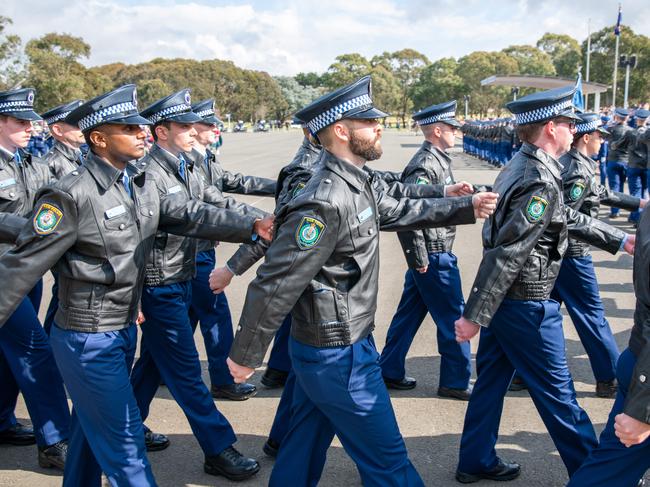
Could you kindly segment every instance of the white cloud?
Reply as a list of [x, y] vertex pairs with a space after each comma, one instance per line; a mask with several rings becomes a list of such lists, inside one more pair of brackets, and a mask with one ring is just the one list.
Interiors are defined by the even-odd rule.
[[[609, 0], [574, 0], [569, 3], [559, 0], [480, 1], [432, 0], [377, 0], [371, 3], [348, 0], [315, 1], [281, 0], [266, 2], [255, 0], [208, 2], [152, 2], [148, 0], [72, 0], [32, 1], [27, 8], [24, 0], [4, 0], [2, 14], [13, 18], [14, 24], [11, 30], [27, 40], [52, 31], [69, 33], [84, 38], [93, 48], [89, 66], [115, 62], [137, 63], [160, 57], [216, 58], [230, 60], [245, 68], [266, 70], [272, 74], [294, 74], [301, 71], [324, 71], [337, 54], [359, 52], [369, 57], [382, 52], [409, 47], [424, 53], [432, 60], [448, 56], [458, 57], [476, 50], [498, 50], [512, 44], [532, 44], [546, 31], [569, 34], [582, 41], [587, 35], [587, 17], [591, 17], [593, 31], [614, 23], [616, 18], [616, 3]], [[636, 0], [623, 2], [624, 22], [639, 33], [650, 35], [650, 26], [644, 19], [650, 18], [650, 1]]]

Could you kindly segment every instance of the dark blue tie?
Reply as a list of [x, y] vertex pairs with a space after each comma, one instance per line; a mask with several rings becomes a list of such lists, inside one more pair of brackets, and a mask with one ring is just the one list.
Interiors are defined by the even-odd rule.
[[183, 155], [179, 153], [179, 159], [180, 163], [179, 168], [179, 173], [181, 177], [185, 182], [186, 180], [186, 173], [187, 163]]
[[206, 151], [206, 153], [204, 157], [204, 162], [207, 170], [208, 169], [209, 171], [210, 161], [210, 152], [208, 151]]
[[14, 161], [15, 161], [17, 166], [20, 167], [22, 166], [22, 159], [21, 155], [19, 151], [16, 151], [14, 154]]
[[132, 195], [130, 184], [130, 179], [128, 175], [125, 170], [122, 177], [122, 182], [125, 189], [130, 198]]

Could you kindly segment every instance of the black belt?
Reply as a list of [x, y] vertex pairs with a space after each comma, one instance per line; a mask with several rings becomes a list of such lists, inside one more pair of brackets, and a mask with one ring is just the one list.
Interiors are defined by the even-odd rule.
[[510, 299], [521, 300], [531, 300], [540, 301], [549, 299], [550, 295], [555, 283], [555, 279], [550, 280], [536, 281], [515, 281], [505, 296]]
[[434, 240], [432, 241], [427, 241], [426, 244], [427, 251], [430, 253], [435, 253], [446, 252], [448, 251], [447, 247], [446, 242], [445, 240]]

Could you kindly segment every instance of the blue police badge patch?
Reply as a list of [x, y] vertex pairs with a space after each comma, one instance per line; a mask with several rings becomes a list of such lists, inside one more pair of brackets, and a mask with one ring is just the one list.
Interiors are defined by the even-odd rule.
[[578, 201], [583, 194], [585, 189], [585, 184], [581, 181], [576, 181], [572, 186], [570, 190], [569, 196], [572, 202], [573, 201]]
[[416, 184], [420, 185], [425, 184], [430, 184], [430, 182], [428, 178], [422, 176], [418, 176], [417, 181], [416, 179]]
[[526, 213], [527, 219], [532, 223], [539, 221], [544, 215], [548, 205], [548, 201], [538, 196], [532, 196], [527, 206]]
[[52, 233], [56, 228], [60, 222], [63, 216], [63, 214], [61, 210], [55, 206], [47, 203], [43, 203], [35, 214], [33, 221], [35, 231], [40, 235], [46, 235]]
[[296, 241], [300, 250], [307, 250], [314, 247], [319, 242], [326, 227], [324, 223], [315, 218], [304, 216], [301, 221], [296, 231]]

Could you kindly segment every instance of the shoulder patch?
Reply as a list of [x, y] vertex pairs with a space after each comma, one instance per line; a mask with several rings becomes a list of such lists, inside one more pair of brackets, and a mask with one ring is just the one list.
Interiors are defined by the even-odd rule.
[[302, 250], [307, 250], [317, 245], [323, 234], [326, 228], [325, 224], [316, 218], [304, 216], [297, 227], [295, 236], [298, 247]]
[[532, 223], [539, 221], [544, 215], [548, 205], [548, 201], [543, 198], [539, 196], [532, 196], [527, 206], [526, 211], [526, 216], [528, 220]]
[[418, 176], [417, 181], [416, 179], [416, 184], [421, 185], [426, 184], [430, 184], [430, 180], [427, 178], [422, 176]]
[[63, 217], [63, 214], [61, 210], [52, 204], [43, 203], [35, 214], [33, 221], [34, 228], [37, 234], [42, 235], [46, 235], [52, 233], [58, 225]]
[[569, 193], [569, 197], [571, 201], [578, 201], [583, 194], [586, 186], [584, 182], [582, 181], [576, 181], [572, 186]]

